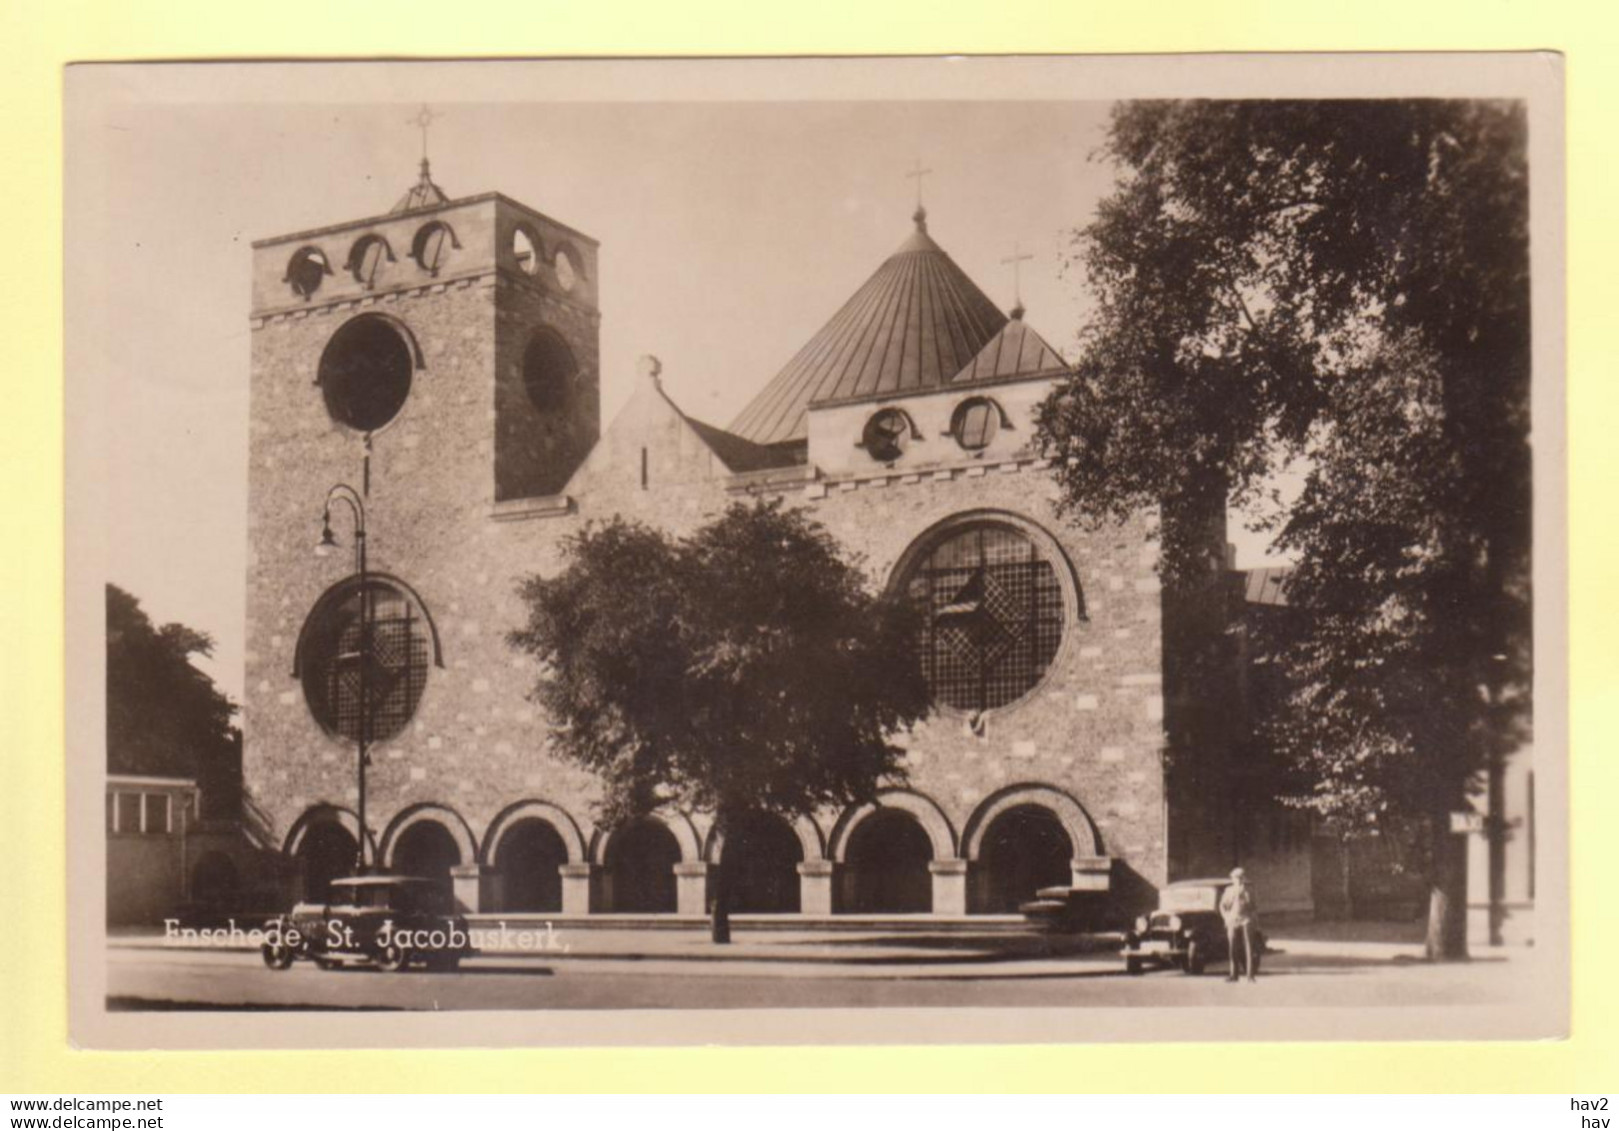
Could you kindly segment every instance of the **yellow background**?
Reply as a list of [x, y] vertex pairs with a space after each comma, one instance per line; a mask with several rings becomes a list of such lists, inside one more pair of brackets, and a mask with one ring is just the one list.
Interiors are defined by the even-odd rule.
[[[1619, 823], [1607, 811], [1619, 787], [1619, 732], [1613, 712], [1616, 666], [1613, 576], [1618, 524], [1609, 517], [1619, 446], [1609, 434], [1619, 383], [1614, 347], [1619, 113], [1616, 20], [1598, 4], [1369, 0], [1350, 6], [1297, 0], [1164, 0], [1151, 4], [822, 0], [800, 6], [754, 1], [625, 4], [464, 1], [454, 5], [294, 0], [243, 6], [207, 0], [5, 0], [0, 6], [0, 255], [0, 437], [5, 539], [0, 555], [0, 1091], [148, 1093], [195, 1090], [802, 1090], [1068, 1089], [1114, 1091], [1612, 1091], [1619, 1076], [1619, 887], [1611, 879], [1619, 851]], [[1565, 1042], [1407, 1045], [1145, 1046], [447, 1052], [87, 1053], [67, 1044], [63, 882], [61, 257], [62, 67], [70, 60], [380, 56], [1040, 53], [1295, 50], [1536, 50], [1567, 53], [1568, 160], [1571, 740], [1574, 983], [1573, 1038]]]

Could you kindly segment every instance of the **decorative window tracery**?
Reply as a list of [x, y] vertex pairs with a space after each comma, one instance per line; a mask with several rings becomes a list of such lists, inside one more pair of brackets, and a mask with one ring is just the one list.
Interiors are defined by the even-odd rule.
[[430, 658], [431, 629], [425, 615], [405, 592], [386, 580], [368, 577], [363, 590], [357, 577], [347, 580], [323, 597], [312, 611], [300, 660], [303, 688], [311, 713], [327, 732], [355, 741], [380, 742], [397, 734], [414, 716], [425, 688]]
[[1065, 625], [1064, 594], [1053, 563], [1028, 536], [1011, 525], [986, 521], [950, 531], [913, 566], [906, 580], [908, 593], [926, 613], [921, 645], [924, 672], [937, 701], [960, 711], [980, 712], [1005, 706], [1023, 697], [1041, 681], [1061, 646]]

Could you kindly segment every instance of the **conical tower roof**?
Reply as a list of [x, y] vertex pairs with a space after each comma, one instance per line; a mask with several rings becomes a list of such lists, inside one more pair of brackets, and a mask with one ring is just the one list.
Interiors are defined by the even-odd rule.
[[1023, 320], [1024, 310], [1021, 304], [1013, 308], [1010, 321], [990, 340], [970, 363], [954, 376], [953, 383], [962, 383], [998, 380], [1066, 370], [1066, 363], [1046, 341]]
[[928, 234], [925, 209], [917, 208], [914, 232], [796, 355], [734, 421], [729, 431], [754, 443], [767, 445], [807, 439], [807, 410], [812, 403], [862, 396], [900, 395], [944, 387], [996, 336], [1008, 319]]

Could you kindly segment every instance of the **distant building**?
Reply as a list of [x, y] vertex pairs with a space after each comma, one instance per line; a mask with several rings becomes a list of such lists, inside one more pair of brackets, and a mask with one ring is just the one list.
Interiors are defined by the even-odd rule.
[[[1429, 893], [1426, 869], [1426, 834], [1413, 823], [1395, 822], [1371, 835], [1340, 838], [1324, 828], [1313, 831], [1302, 814], [1272, 809], [1268, 830], [1259, 822], [1245, 823], [1249, 835], [1267, 835], [1294, 848], [1308, 842], [1311, 858], [1309, 904], [1322, 917], [1408, 919], [1425, 915]], [[1455, 833], [1468, 838], [1468, 904], [1470, 937], [1476, 942], [1489, 942], [1493, 883], [1500, 939], [1511, 944], [1533, 940], [1535, 843], [1534, 786], [1531, 752], [1527, 747], [1507, 758], [1497, 773], [1485, 773], [1483, 794], [1474, 800], [1475, 828]], [[1250, 631], [1268, 618], [1297, 615], [1289, 609], [1286, 590], [1289, 567], [1266, 567], [1238, 573], [1245, 611], [1237, 638], [1246, 644]], [[1239, 666], [1246, 684], [1240, 701], [1250, 712], [1280, 691], [1267, 659], [1249, 654]], [[1283, 858], [1273, 852], [1266, 862], [1250, 866], [1262, 890], [1278, 881], [1296, 883], [1301, 873], [1294, 869], [1285, 878], [1265, 876], [1263, 869]], [[1261, 772], [1250, 796], [1275, 790]], [[1501, 836], [1493, 846], [1488, 830], [1492, 816], [1501, 823]], [[1251, 770], [1259, 758], [1239, 759]], [[1239, 769], [1238, 782], [1248, 776]]]
[[258, 855], [244, 838], [236, 820], [198, 817], [207, 811], [195, 779], [174, 777], [109, 774], [106, 780], [107, 890], [107, 924], [111, 927], [157, 924], [166, 917], [182, 916], [192, 925], [197, 918], [241, 911], [255, 896], [263, 907], [267, 892], [252, 889]]
[[[1309, 846], [1273, 835], [1274, 807], [1234, 803], [1241, 754], [1238, 665], [1226, 631], [1240, 604], [1219, 567], [1178, 593], [1162, 589], [1150, 514], [1089, 534], [1058, 516], [1056, 482], [1032, 445], [1034, 408], [1069, 370], [1018, 309], [1003, 314], [937, 243], [920, 208], [898, 246], [726, 429], [691, 418], [666, 394], [650, 358], [626, 407], [602, 429], [598, 241], [498, 192], [452, 200], [431, 180], [424, 160], [420, 182], [389, 212], [254, 243], [245, 779], [300, 893], [314, 897], [355, 863], [356, 758], [364, 683], [375, 745], [368, 777], [371, 855], [387, 870], [446, 877], [472, 912], [702, 914], [715, 869], [734, 869], [738, 911], [825, 916], [850, 913], [956, 916], [1012, 912], [1044, 888], [1085, 893], [1130, 914], [1167, 881], [1246, 866], [1268, 885], [1267, 907], [1309, 908]], [[525, 620], [517, 579], [559, 569], [565, 537], [615, 514], [684, 532], [745, 497], [778, 498], [806, 510], [862, 561], [873, 583], [909, 593], [928, 613], [922, 657], [938, 709], [908, 740], [909, 782], [868, 805], [792, 820], [762, 812], [723, 841], [703, 813], [666, 812], [612, 831], [593, 823], [597, 781], [548, 752], [548, 720], [527, 697], [538, 673], [504, 638]], [[327, 489], [342, 480], [366, 491], [372, 578], [366, 593], [344, 563], [310, 555]], [[1200, 526], [1216, 550], [1224, 544], [1224, 514], [1165, 516]], [[362, 601], [368, 605], [376, 657], [367, 665], [358, 646]], [[715, 381], [749, 381], [719, 354], [707, 362]]]

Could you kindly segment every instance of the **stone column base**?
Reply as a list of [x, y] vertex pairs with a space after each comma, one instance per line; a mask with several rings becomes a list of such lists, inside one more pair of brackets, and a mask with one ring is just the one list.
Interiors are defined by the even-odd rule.
[[500, 903], [500, 880], [498, 874], [492, 869], [483, 865], [474, 864], [457, 866], [451, 869], [452, 890], [458, 910], [464, 913], [479, 913], [495, 911]]
[[800, 913], [805, 915], [828, 916], [833, 913], [833, 896], [836, 865], [833, 861], [825, 860], [803, 861], [796, 865], [800, 880]]
[[597, 909], [599, 887], [597, 879], [600, 870], [597, 865], [590, 863], [569, 863], [558, 866], [562, 884], [562, 913], [572, 915], [589, 914]]
[[932, 914], [958, 916], [967, 914], [967, 891], [968, 861], [960, 858], [948, 858], [930, 861], [929, 870], [932, 875]]
[[711, 878], [711, 866], [704, 862], [685, 862], [675, 864], [673, 870], [676, 878], [677, 896], [677, 913], [684, 915], [705, 915], [709, 913], [708, 901]]

